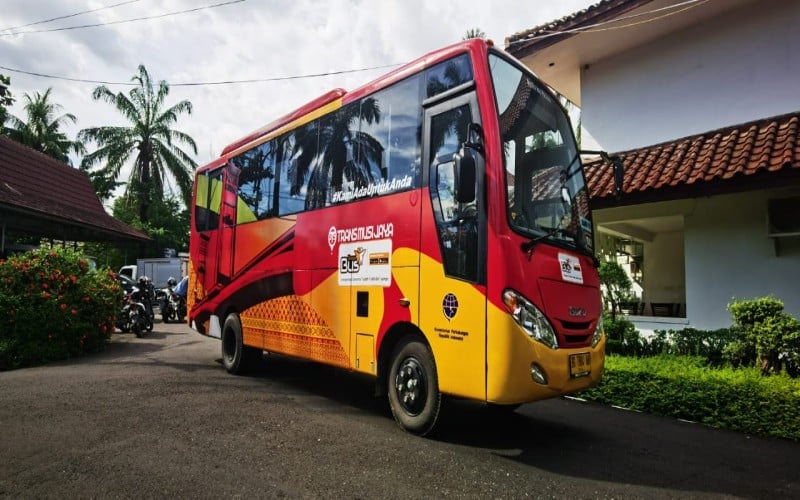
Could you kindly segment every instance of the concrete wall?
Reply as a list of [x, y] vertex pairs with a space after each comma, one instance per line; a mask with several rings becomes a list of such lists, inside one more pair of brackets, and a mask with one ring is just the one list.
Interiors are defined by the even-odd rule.
[[718, 328], [729, 325], [731, 321], [726, 305], [735, 297], [741, 299], [755, 298], [772, 294], [785, 303], [785, 311], [800, 319], [800, 239], [784, 239], [779, 241], [777, 256], [774, 241], [767, 236], [766, 209], [768, 197], [782, 197], [782, 193], [757, 192], [698, 199], [693, 213], [685, 218], [685, 260], [687, 316], [693, 327], [704, 329]]
[[800, 92], [798, 88], [800, 61], [800, 0], [770, 0], [745, 7], [630, 51], [593, 64], [581, 71], [582, 124], [603, 149], [614, 152], [637, 148], [753, 120], [800, 110]]
[[[685, 303], [686, 290], [684, 262], [684, 237], [683, 232], [657, 233], [652, 242], [644, 242], [643, 281], [644, 294], [643, 301], [647, 304], [654, 302]], [[649, 314], [649, 308], [646, 308], [645, 313]], [[686, 313], [682, 309], [681, 314]]]

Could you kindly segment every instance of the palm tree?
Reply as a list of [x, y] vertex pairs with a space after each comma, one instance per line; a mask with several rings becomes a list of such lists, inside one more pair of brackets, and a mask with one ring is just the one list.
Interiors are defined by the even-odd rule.
[[26, 115], [26, 120], [17, 117], [9, 114], [7, 120], [9, 127], [7, 131], [10, 138], [65, 163], [70, 164], [69, 152], [74, 152], [80, 155], [84, 150], [81, 141], [70, 141], [60, 128], [68, 122], [77, 123], [75, 115], [69, 113], [58, 115], [62, 107], [50, 101], [52, 88], [48, 88], [44, 93], [36, 92], [32, 95], [26, 93], [22, 95], [26, 102], [23, 109]]
[[486, 33], [479, 28], [475, 27], [476, 28], [471, 28], [466, 31], [462, 38], [464, 40], [468, 40], [473, 38], [477, 38], [486, 39]]
[[103, 85], [96, 87], [92, 94], [93, 99], [110, 103], [129, 121], [130, 126], [111, 126], [83, 129], [78, 136], [81, 141], [94, 141], [99, 149], [83, 157], [81, 169], [87, 170], [102, 161], [106, 162], [94, 174], [107, 180], [117, 180], [129, 159], [133, 158], [134, 162], [125, 190], [125, 196], [134, 198], [139, 206], [139, 216], [142, 223], [149, 220], [149, 208], [153, 201], [163, 199], [165, 186], [170, 177], [174, 180], [186, 206], [190, 206], [193, 172], [198, 165], [177, 143], [188, 145], [193, 153], [197, 155], [197, 145], [191, 136], [171, 128], [182, 113], [192, 114], [192, 104], [186, 99], [164, 110], [169, 87], [166, 81], [160, 80], [155, 88], [144, 65], [139, 65], [138, 72], [131, 80], [137, 84], [127, 95], [121, 92], [115, 94]]
[[0, 135], [5, 134], [5, 127], [4, 127], [8, 114], [6, 108], [13, 105], [14, 99], [8, 88], [10, 84], [10, 77], [0, 74]]

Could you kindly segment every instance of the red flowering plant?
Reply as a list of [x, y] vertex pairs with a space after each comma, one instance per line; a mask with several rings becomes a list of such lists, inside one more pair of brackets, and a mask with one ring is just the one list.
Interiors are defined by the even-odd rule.
[[121, 288], [109, 270], [92, 270], [87, 260], [80, 253], [67, 249], [40, 249], [14, 256], [0, 262], [0, 370], [30, 366], [102, 350], [110, 339], [120, 302]]

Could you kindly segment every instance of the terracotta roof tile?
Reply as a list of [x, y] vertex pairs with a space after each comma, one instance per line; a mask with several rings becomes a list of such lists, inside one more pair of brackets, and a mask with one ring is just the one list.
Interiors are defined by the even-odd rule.
[[653, 0], [603, 0], [597, 3], [577, 12], [551, 22], [508, 36], [505, 41], [507, 51], [519, 58], [536, 50], [543, 48], [572, 35], [571, 33], [555, 35], [557, 33], [562, 33], [587, 27], [595, 24], [612, 20], [628, 12], [648, 3]]
[[0, 212], [9, 211], [16, 214], [24, 213], [53, 221], [55, 225], [79, 227], [106, 235], [111, 239], [150, 240], [145, 234], [115, 219], [106, 212], [95, 192], [86, 172], [73, 168], [39, 152], [4, 137], [0, 137]]
[[[725, 128], [648, 147], [619, 153], [625, 167], [623, 193], [650, 192], [669, 187], [676, 187], [720, 180], [729, 180], [755, 174], [760, 171], [776, 172], [785, 169], [800, 169], [800, 112], [788, 114]], [[614, 193], [613, 171], [609, 168], [602, 168], [602, 160], [586, 162], [587, 180], [592, 199], [612, 197]]]

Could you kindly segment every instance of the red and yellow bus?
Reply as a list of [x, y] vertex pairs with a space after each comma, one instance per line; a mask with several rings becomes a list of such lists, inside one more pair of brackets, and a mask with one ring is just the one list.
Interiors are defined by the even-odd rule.
[[396, 421], [405, 430], [422, 435], [435, 427], [442, 395], [466, 398], [505, 408], [580, 391], [597, 383], [603, 371], [605, 342], [602, 327], [600, 285], [593, 250], [593, 229], [584, 174], [568, 116], [550, 91], [520, 63], [481, 39], [472, 39], [432, 52], [350, 93], [337, 88], [225, 148], [220, 157], [196, 172], [190, 245], [189, 322], [200, 333], [221, 339], [223, 364], [230, 373], [244, 372], [267, 351], [320, 362], [371, 375], [388, 399]]

